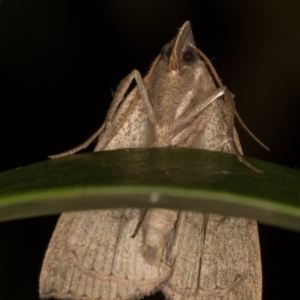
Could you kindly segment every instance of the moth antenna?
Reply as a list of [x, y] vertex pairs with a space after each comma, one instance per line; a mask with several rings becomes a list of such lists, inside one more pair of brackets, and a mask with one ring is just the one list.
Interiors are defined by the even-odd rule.
[[224, 86], [223, 85], [219, 75], [218, 74], [216, 70], [211, 62], [205, 54], [199, 49], [195, 47], [193, 47], [200, 55], [204, 60], [205, 62], [208, 66], [216, 82], [219, 86], [220, 87]]
[[235, 111], [235, 115], [238, 121], [244, 130], [256, 141], [259, 145], [265, 149], [265, 150], [270, 151], [270, 148], [269, 148], [261, 141], [256, 137], [246, 125], [238, 113], [236, 109]]
[[[209, 59], [208, 58], [200, 49], [196, 48], [195, 48], [208, 66], [217, 84], [221, 87], [223, 86], [222, 82], [216, 70]], [[236, 109], [235, 110], [235, 115], [238, 121], [243, 128], [259, 145], [265, 149], [265, 150], [270, 151], [270, 149], [253, 134], [249, 128], [248, 128], [239, 115]]]
[[135, 237], [137, 234], [142, 224], [142, 223], [144, 220], [148, 210], [149, 209], [143, 208], [141, 212], [141, 214], [138, 222], [135, 229], [133, 234], [132, 234], [131, 238], [135, 238]]

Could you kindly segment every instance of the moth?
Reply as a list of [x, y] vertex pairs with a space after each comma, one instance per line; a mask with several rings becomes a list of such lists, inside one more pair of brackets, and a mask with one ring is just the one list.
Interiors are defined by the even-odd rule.
[[[58, 222], [45, 256], [40, 277], [40, 295], [42, 299], [50, 298], [80, 300], [127, 300], [140, 299], [161, 289], [167, 299], [176, 300], [216, 300], [261, 299], [262, 287], [261, 265], [259, 241], [256, 221], [243, 218], [204, 213], [163, 209], [129, 209], [95, 210], [63, 213]], [[81, 145], [67, 152], [51, 157], [54, 158], [74, 153], [84, 148], [97, 139], [95, 151], [123, 148], [156, 147], [186, 147], [204, 149], [234, 153], [239, 160], [255, 171], [261, 172], [244, 159], [238, 136], [234, 124], [235, 116], [240, 119], [235, 109], [233, 97], [221, 81], [212, 65], [205, 55], [196, 47], [189, 20], [182, 25], [173, 41], [164, 46], [152, 64], [148, 73], [143, 79], [138, 71], [134, 70], [122, 80], [118, 87], [104, 123], [97, 132]], [[124, 97], [134, 79], [137, 85]]]

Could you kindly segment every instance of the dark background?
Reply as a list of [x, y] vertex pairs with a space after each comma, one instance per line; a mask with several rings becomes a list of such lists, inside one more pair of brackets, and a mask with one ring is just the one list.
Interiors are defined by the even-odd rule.
[[[299, 170], [300, 162], [298, 154], [300, 149], [299, 134], [300, 89], [298, 84], [300, 67], [300, 2], [296, 0], [284, 1], [241, 0], [223, 1], [159, 0], [131, 1], [118, 0], [86, 1], [45, 0], [35, 1], [23, 0], [15, 1], [1, 0], [0, 7], [0, 172], [47, 159], [47, 155], [58, 153], [78, 145], [93, 133], [102, 123], [112, 98], [112, 94], [121, 79], [135, 67], [144, 74], [165, 43], [172, 39], [185, 20], [191, 20], [197, 46], [212, 60], [224, 83], [236, 96], [236, 106], [241, 116], [254, 133], [271, 148], [271, 153], [266, 152], [253, 142], [243, 131], [239, 130], [245, 154]], [[57, 217], [46, 217], [0, 223], [0, 298], [13, 300], [22, 299], [38, 299], [38, 278], [43, 256]], [[264, 276], [264, 290], [263, 299], [299, 299], [300, 239], [299, 233], [261, 225], [260, 230]]]

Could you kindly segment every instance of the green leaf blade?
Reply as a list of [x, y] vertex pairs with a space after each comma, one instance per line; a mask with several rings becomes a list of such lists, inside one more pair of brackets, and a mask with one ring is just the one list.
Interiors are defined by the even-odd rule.
[[175, 149], [158, 148], [154, 149], [125, 149], [69, 156], [58, 159], [46, 161], [9, 171], [0, 174], [0, 221], [58, 213], [69, 210], [98, 209], [124, 207], [162, 207], [176, 209], [193, 210], [252, 218], [264, 223], [300, 231], [300, 173], [295, 170], [252, 159], [248, 159], [252, 164], [263, 170], [264, 174], [258, 174], [249, 169], [239, 162], [234, 155], [224, 153], [193, 149]]

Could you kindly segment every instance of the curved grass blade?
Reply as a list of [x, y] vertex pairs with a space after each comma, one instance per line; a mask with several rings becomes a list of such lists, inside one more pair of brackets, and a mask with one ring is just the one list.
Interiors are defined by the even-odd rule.
[[258, 174], [247, 168], [237, 160], [235, 156], [230, 154], [194, 149], [179, 149], [154, 148], [150, 149], [126, 149], [74, 155], [58, 159], [45, 161], [6, 172], [0, 173], [0, 221], [59, 213], [63, 211], [124, 207], [161, 207], [194, 210], [247, 217], [255, 219], [263, 223], [300, 231], [300, 172], [288, 168], [252, 159], [248, 159], [252, 164], [263, 170], [264, 174]]

